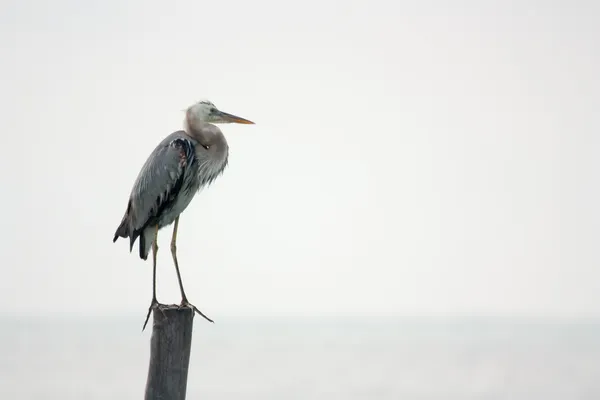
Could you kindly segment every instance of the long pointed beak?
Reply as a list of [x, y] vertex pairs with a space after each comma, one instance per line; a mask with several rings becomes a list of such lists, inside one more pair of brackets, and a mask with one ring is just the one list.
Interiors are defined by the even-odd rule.
[[219, 112], [218, 116], [224, 121], [222, 122], [230, 123], [249, 124], [253, 124], [255, 123], [251, 121], [237, 116], [220, 111]]

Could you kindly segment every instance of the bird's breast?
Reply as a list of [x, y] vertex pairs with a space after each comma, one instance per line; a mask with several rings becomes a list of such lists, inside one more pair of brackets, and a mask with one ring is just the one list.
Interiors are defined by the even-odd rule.
[[225, 148], [216, 148], [216, 145], [207, 149], [203, 148], [200, 144], [196, 145], [196, 155], [194, 165], [194, 171], [199, 188], [203, 186], [211, 184], [216, 178], [222, 174], [228, 162], [228, 150], [226, 142], [225, 144]]

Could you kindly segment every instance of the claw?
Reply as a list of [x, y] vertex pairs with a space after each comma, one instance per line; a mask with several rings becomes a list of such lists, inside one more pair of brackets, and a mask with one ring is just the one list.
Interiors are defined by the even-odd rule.
[[153, 299], [150, 306], [149, 306], [147, 314], [142, 330], [142, 332], [144, 331], [148, 321], [151, 313], [153, 309], [157, 309], [161, 310], [162, 313], [166, 320], [167, 316], [166, 315], [160, 306], [160, 305], [156, 299]]
[[214, 321], [208, 317], [203, 313], [195, 306], [187, 301], [187, 299], [183, 299], [178, 308], [180, 309], [186, 307], [191, 309], [196, 313], [197, 313], [203, 317], [203, 318], [212, 323], [214, 323]]

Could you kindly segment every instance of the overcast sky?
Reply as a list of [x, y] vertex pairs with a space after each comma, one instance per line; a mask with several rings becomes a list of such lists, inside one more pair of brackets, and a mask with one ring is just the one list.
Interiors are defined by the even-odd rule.
[[[162, 138], [182, 126], [183, 109], [195, 101], [207, 97], [222, 110], [256, 121], [256, 126], [222, 125], [230, 146], [230, 164], [222, 177], [197, 196], [181, 218], [178, 240], [179, 259], [189, 300], [211, 316], [262, 314], [341, 314], [500, 313], [517, 314], [600, 315], [600, 190], [598, 184], [600, 133], [600, 32], [598, 3], [567, 1], [422, 2], [306, 0], [292, 3], [271, 0], [199, 1], [2, 1], [0, 5], [0, 106], [2, 205], [0, 312], [144, 313], [151, 299], [151, 259], [144, 263], [123, 239], [113, 245], [112, 238], [126, 207], [130, 189], [145, 159]], [[169, 246], [171, 226], [159, 232], [159, 299], [162, 303], [180, 302]]]

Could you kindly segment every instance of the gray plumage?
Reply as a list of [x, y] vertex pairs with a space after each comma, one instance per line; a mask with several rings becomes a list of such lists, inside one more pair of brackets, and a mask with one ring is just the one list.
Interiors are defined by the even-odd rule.
[[135, 242], [139, 236], [139, 256], [146, 261], [152, 244], [156, 225], [160, 229], [173, 223], [176, 217], [184, 211], [199, 190], [213, 182], [225, 169], [228, 159], [228, 145], [224, 136], [217, 126], [197, 121], [189, 129], [189, 133], [182, 130], [174, 132], [163, 139], [150, 155], [143, 166], [133, 186], [126, 211], [121, 223], [115, 233], [113, 243], [119, 237], [130, 238], [130, 251]]
[[120, 237], [130, 239], [130, 253], [136, 241], [139, 237], [139, 257], [146, 261], [151, 248], [153, 253], [153, 295], [143, 328], [145, 327], [152, 309], [159, 307], [156, 295], [156, 271], [158, 231], [165, 226], [174, 225], [171, 243], [171, 252], [177, 275], [182, 300], [180, 306], [190, 308], [208, 320], [213, 322], [187, 300], [178, 264], [176, 252], [176, 239], [180, 215], [188, 206], [198, 191], [213, 182], [224, 170], [228, 162], [229, 147], [224, 136], [218, 127], [210, 123], [229, 123], [254, 124], [251, 121], [220, 111], [208, 100], [198, 102], [187, 108], [185, 119], [185, 129], [174, 132], [161, 141], [149, 156], [138, 175], [131, 191], [126, 211], [113, 237], [113, 243]]
[[211, 123], [229, 123], [254, 124], [249, 120], [218, 110], [214, 104], [207, 100], [202, 100], [187, 108], [184, 121], [185, 129], [173, 132], [160, 142], [145, 162], [132, 188], [126, 211], [114, 235], [113, 243], [120, 237], [130, 239], [130, 252], [139, 236], [139, 256], [146, 260], [157, 230], [169, 225], [185, 210], [197, 192], [211, 183], [221, 174], [227, 165], [229, 148], [226, 140], [220, 129]]

